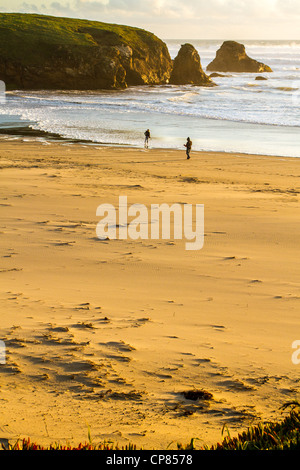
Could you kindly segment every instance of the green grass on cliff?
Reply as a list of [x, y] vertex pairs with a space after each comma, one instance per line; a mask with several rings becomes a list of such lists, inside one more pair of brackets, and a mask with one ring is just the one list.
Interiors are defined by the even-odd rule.
[[40, 63], [51, 50], [55, 51], [60, 45], [67, 48], [71, 51], [80, 48], [102, 45], [127, 45], [134, 46], [136, 50], [142, 51], [146, 45], [154, 48], [158, 46], [162, 47], [162, 41], [153, 34], [147, 31], [137, 28], [122, 25], [110, 24], [95, 21], [30, 14], [8, 13], [0, 13], [0, 58], [14, 60], [21, 64], [23, 63], [34, 65]]

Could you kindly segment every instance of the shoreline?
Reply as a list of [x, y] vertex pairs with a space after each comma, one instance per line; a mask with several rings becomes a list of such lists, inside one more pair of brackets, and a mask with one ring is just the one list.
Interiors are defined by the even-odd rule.
[[[150, 147], [145, 149], [142, 142], [140, 146], [121, 144], [97, 142], [90, 140], [78, 139], [74, 139], [61, 136], [61, 135], [41, 130], [33, 129], [29, 126], [21, 126], [19, 127], [6, 128], [6, 127], [0, 128], [0, 139], [11, 141], [10, 139], [19, 138], [23, 143], [30, 142], [23, 139], [26, 138], [32, 138], [32, 142], [40, 143], [43, 142], [46, 144], [51, 143], [77, 145], [87, 145], [89, 146], [113, 149], [124, 149], [152, 151], [166, 151], [185, 152], [184, 145], [182, 149], [169, 147]], [[222, 154], [231, 156], [236, 155], [254, 157], [264, 157], [284, 159], [294, 159], [300, 158], [296, 156], [274, 155], [261, 153], [261, 154], [256, 153], [236, 151], [227, 151], [223, 150], [219, 151], [215, 150], [193, 150], [192, 148], [191, 154]]]
[[[0, 139], [0, 150], [3, 187], [0, 202], [3, 215], [0, 229], [1, 263], [0, 303], [2, 314], [0, 337], [6, 343], [7, 363], [0, 366], [2, 424], [1, 437], [11, 440], [23, 436], [41, 444], [84, 441], [89, 427], [94, 441], [107, 440], [127, 445], [130, 441], [144, 448], [165, 448], [172, 443], [186, 443], [197, 437], [207, 444], [220, 442], [222, 426], [226, 423], [232, 435], [262, 420], [281, 417], [279, 408], [284, 402], [299, 399], [300, 367], [292, 363], [292, 342], [297, 339], [300, 271], [298, 217], [300, 191], [298, 179], [300, 161], [293, 157], [277, 157], [217, 152], [195, 152], [197, 157], [186, 162], [185, 150], [126, 148], [57, 143], [27, 142]], [[96, 236], [96, 208], [103, 202], [115, 204], [120, 194], [127, 194], [129, 202], [158, 203], [203, 203], [205, 207], [205, 238], [203, 250], [192, 253], [185, 252], [182, 240], [99, 240]], [[212, 394], [212, 400], [187, 400], [182, 392], [201, 388]]]

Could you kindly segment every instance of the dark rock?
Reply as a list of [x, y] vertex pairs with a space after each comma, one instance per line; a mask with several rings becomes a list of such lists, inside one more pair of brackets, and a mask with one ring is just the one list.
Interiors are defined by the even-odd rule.
[[217, 72], [214, 72], [209, 75], [210, 78], [219, 77], [226, 77], [226, 75], [221, 74]]
[[207, 71], [234, 72], [246, 72], [250, 73], [265, 72], [272, 72], [272, 69], [268, 66], [251, 58], [247, 56], [244, 45], [234, 41], [225, 41], [217, 52], [215, 58], [207, 67]]
[[183, 391], [182, 393], [184, 397], [184, 398], [195, 401], [200, 399], [205, 400], [210, 400], [214, 397], [213, 396], [210, 392], [200, 389], [193, 389], [191, 390]]
[[93, 21], [28, 14], [20, 14], [0, 13], [0, 79], [6, 83], [6, 89], [72, 89], [76, 90], [115, 89], [124, 88], [128, 86], [149, 84], [153, 85], [167, 83], [172, 69], [172, 62], [166, 44], [153, 34], [144, 30], [127, 26], [113, 25]]
[[265, 77], [261, 76], [258, 76], [254, 79], [257, 80], [269, 80]]
[[181, 46], [181, 47], [176, 57], [173, 62], [173, 68], [170, 79], [169, 83], [175, 85], [184, 85], [188, 84], [204, 86], [213, 86], [214, 84], [212, 80], [206, 74], [203, 70], [201, 64], [200, 58], [198, 53], [194, 47], [190, 44], [185, 44]]

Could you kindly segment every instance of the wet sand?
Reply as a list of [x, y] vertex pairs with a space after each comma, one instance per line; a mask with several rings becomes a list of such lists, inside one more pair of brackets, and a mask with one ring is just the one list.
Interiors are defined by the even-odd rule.
[[[292, 341], [299, 339], [300, 278], [299, 183], [300, 159], [217, 153], [192, 153], [191, 160], [186, 161], [184, 151], [118, 148], [49, 142], [10, 140], [2, 136], [0, 141], [1, 189], [0, 198], [1, 220], [0, 233], [1, 257], [0, 272], [1, 338], [6, 344], [6, 364], [0, 365], [1, 438], [29, 437], [38, 443], [69, 442], [76, 444], [88, 440], [88, 428], [94, 442], [109, 440], [121, 444], [132, 442], [147, 449], [176, 448], [177, 442], [186, 443], [198, 437], [197, 445], [220, 442], [222, 426], [226, 423], [232, 435], [263, 419], [276, 419], [281, 417], [280, 405], [299, 397], [300, 366], [292, 363]], [[184, 240], [99, 240], [96, 235], [98, 205], [109, 202], [117, 207], [119, 195], [127, 195], [129, 204], [205, 204], [205, 236], [202, 251], [186, 251]], [[212, 394], [211, 399], [187, 400], [181, 392], [202, 388]]]

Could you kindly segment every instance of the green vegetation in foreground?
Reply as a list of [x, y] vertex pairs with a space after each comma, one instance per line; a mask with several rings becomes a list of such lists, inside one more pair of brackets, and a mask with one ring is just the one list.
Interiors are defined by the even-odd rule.
[[264, 423], [262, 422], [255, 426], [250, 427], [236, 437], [231, 437], [229, 432], [221, 444], [217, 444], [210, 447], [204, 446], [204, 450], [282, 450], [300, 450], [300, 403], [296, 402], [286, 403], [282, 408], [283, 410], [289, 407], [291, 407], [289, 414], [280, 422], [270, 422]]
[[[195, 442], [198, 439], [192, 439], [190, 443], [185, 445], [177, 444], [178, 450], [236, 450], [240, 451], [247, 450], [300, 450], [300, 403], [296, 402], [286, 403], [282, 408], [283, 410], [290, 408], [289, 414], [280, 422], [270, 422], [264, 423], [262, 422], [255, 426], [250, 427], [236, 437], [231, 437], [227, 429], [227, 435], [222, 442], [212, 446], [195, 447]], [[10, 450], [132, 450], [138, 450], [134, 444], [118, 447], [120, 446], [109, 443], [93, 444], [89, 432], [89, 442], [84, 444], [80, 444], [76, 447], [65, 445], [55, 444], [46, 448], [35, 443], [31, 443], [29, 439], [24, 439], [13, 444], [8, 444], [8, 447], [2, 444], [3, 449]]]
[[69, 48], [84, 48], [93, 46], [97, 47], [99, 42], [104, 45], [135, 45], [137, 50], [143, 51], [146, 45], [150, 45], [154, 47], [161, 44], [161, 40], [152, 33], [142, 29], [123, 25], [111, 24], [95, 21], [32, 14], [10, 13], [0, 13], [0, 57], [11, 60], [15, 60], [26, 65], [37, 65], [42, 64], [49, 52], [49, 48], [53, 47], [54, 52], [58, 46], [69, 46]]

